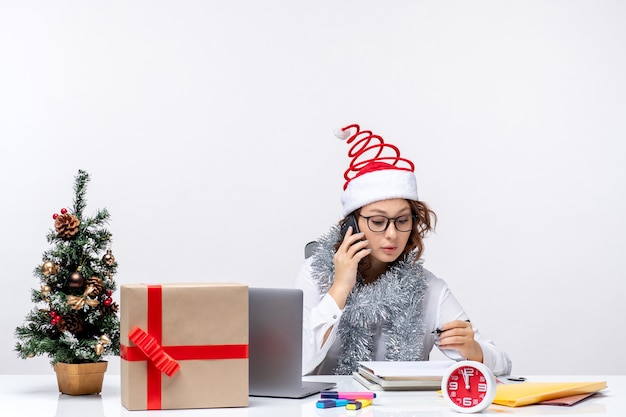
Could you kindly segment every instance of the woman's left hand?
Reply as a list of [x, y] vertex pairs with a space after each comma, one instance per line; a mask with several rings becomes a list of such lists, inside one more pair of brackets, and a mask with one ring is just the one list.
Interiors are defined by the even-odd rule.
[[483, 354], [481, 346], [475, 341], [473, 328], [470, 322], [460, 320], [456, 320], [444, 324], [441, 328], [441, 332], [438, 336], [439, 346], [440, 349], [452, 349], [458, 351], [460, 355], [467, 359], [482, 362], [483, 360]]

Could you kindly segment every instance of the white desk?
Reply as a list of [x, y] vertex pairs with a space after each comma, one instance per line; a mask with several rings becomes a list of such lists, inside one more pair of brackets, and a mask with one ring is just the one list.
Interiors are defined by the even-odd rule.
[[[438, 392], [399, 392], [379, 391], [373, 405], [356, 411], [343, 408], [317, 409], [315, 404], [320, 395], [315, 395], [301, 400], [275, 399], [251, 397], [248, 408], [177, 410], [127, 411], [120, 403], [120, 375], [106, 374], [101, 395], [79, 396], [70, 396], [58, 393], [55, 374], [45, 375], [0, 375], [0, 416], [7, 417], [37, 416], [44, 417], [101, 417], [134, 416], [166, 417], [170, 416], [191, 417], [201, 416], [208, 417], [295, 417], [299, 416], [324, 417], [404, 417], [463, 416], [447, 408]], [[571, 407], [547, 406], [534, 405], [516, 408], [493, 405], [482, 415], [559, 416], [597, 416], [626, 417], [626, 375], [612, 376], [546, 376], [528, 377], [528, 381], [541, 382], [586, 381], [607, 381], [608, 388], [602, 393]], [[307, 379], [337, 380], [338, 390], [346, 391], [365, 390], [362, 386], [348, 377], [325, 377], [308, 377]]]

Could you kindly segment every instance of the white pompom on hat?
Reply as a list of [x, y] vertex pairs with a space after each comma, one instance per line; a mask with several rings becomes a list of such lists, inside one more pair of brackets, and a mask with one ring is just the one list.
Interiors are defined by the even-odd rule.
[[[374, 134], [368, 130], [361, 130], [359, 124], [352, 124], [336, 131], [335, 135], [340, 139], [347, 140], [348, 145], [354, 143], [347, 154], [352, 160], [349, 167], [344, 173], [345, 184], [341, 199], [343, 216], [346, 216], [357, 209], [374, 202], [388, 199], [399, 198], [418, 201], [417, 185], [413, 162], [400, 156], [400, 151], [396, 146], [384, 142], [382, 137]], [[350, 132], [355, 129], [354, 133]]]

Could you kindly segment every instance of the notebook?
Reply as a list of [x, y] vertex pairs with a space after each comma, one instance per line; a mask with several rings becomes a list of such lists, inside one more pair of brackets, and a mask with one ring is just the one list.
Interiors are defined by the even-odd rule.
[[[451, 365], [457, 363], [452, 360], [434, 360], [432, 361], [363, 361], [359, 362], [357, 372], [353, 373], [354, 378], [364, 385], [371, 383], [378, 385], [378, 389], [389, 390], [437, 390], [441, 389], [442, 378]], [[363, 378], [366, 380], [366, 384], [364, 384]]]
[[302, 381], [302, 342], [303, 296], [302, 290], [291, 288], [267, 288], [249, 287], [249, 396], [287, 398], [302, 398], [316, 394], [323, 390], [333, 388], [336, 384], [329, 382]]

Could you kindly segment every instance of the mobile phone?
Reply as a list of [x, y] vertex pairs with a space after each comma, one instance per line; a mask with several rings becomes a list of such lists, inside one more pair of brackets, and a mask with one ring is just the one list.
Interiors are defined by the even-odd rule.
[[[349, 227], [352, 226], [352, 234], [360, 233], [356, 217], [353, 213], [347, 216], [340, 229], [341, 239], [343, 241]], [[357, 272], [357, 280], [360, 284], [364, 284], [364, 280], [361, 274]], [[358, 240], [353, 243], [354, 244], [362, 240]], [[359, 263], [363, 261], [361, 260]]]
[[357, 220], [355, 215], [353, 214], [349, 214], [342, 225], [340, 230], [341, 240], [343, 240], [344, 239], [346, 234], [349, 227], [352, 226], [352, 234], [359, 233], [360, 231], [359, 229]]

